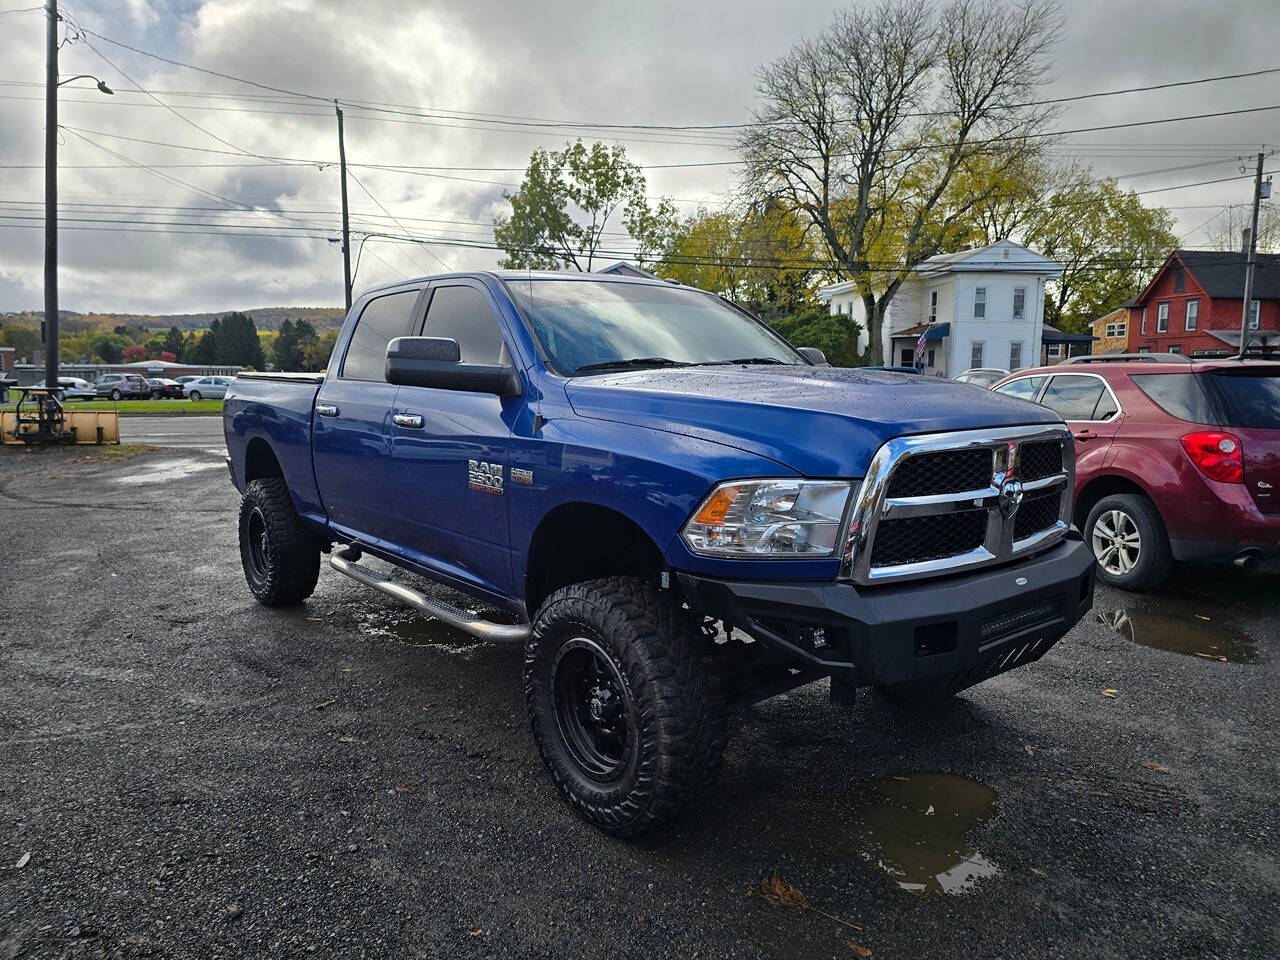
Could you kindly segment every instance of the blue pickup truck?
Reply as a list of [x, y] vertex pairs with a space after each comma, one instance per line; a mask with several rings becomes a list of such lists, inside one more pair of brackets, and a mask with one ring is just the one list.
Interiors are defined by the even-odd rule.
[[[267, 606], [301, 602], [317, 584], [322, 553], [334, 569], [477, 637], [524, 643], [524, 690], [534, 738], [559, 791], [586, 819], [612, 834], [634, 835], [660, 822], [715, 779], [728, 736], [728, 710], [827, 677], [835, 704], [847, 707], [858, 687], [876, 687], [912, 705], [925, 705], [1045, 654], [1092, 606], [1094, 558], [1070, 524], [1075, 453], [1066, 426], [1047, 408], [938, 378], [827, 367], [817, 351], [793, 347], [760, 321], [712, 294], [663, 282], [595, 275], [492, 272], [427, 278], [369, 290], [352, 306], [324, 375], [256, 374], [238, 376], [225, 398], [224, 419], [232, 480], [241, 494], [240, 555], [251, 592]], [[365, 555], [461, 592], [456, 604], [443, 601], [365, 562]]]

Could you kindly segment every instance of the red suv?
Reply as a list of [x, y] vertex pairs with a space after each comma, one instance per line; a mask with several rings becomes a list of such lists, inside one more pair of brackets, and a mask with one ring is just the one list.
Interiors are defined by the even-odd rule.
[[1136, 591], [1156, 586], [1167, 576], [1174, 560], [1232, 560], [1244, 567], [1280, 549], [1280, 362], [1194, 359], [1172, 354], [1137, 354], [1077, 358], [1061, 365], [1019, 371], [993, 385], [993, 391], [1040, 402], [1059, 413], [1072, 429], [1077, 457], [1074, 519], [1097, 557], [1101, 579], [1115, 586]]

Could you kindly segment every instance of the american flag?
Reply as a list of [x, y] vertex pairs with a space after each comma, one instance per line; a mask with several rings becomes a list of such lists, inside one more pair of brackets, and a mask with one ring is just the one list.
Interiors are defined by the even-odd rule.
[[917, 366], [922, 361], [925, 354], [926, 344], [926, 331], [921, 333], [916, 343], [915, 350], [915, 355], [917, 362]]

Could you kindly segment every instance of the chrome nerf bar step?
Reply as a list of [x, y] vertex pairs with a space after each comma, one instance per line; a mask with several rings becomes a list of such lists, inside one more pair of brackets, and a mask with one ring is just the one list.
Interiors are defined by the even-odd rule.
[[357, 563], [362, 554], [357, 547], [347, 546], [333, 551], [329, 558], [330, 565], [336, 571], [464, 632], [479, 639], [502, 642], [522, 642], [530, 635], [529, 624], [500, 624], [485, 620], [442, 601], [434, 600], [413, 589], [390, 580]]

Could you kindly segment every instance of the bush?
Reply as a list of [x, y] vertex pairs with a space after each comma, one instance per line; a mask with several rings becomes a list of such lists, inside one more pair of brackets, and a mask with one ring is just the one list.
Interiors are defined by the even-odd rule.
[[864, 361], [857, 353], [857, 341], [862, 326], [850, 316], [843, 314], [832, 314], [824, 310], [815, 310], [792, 315], [773, 318], [769, 322], [772, 327], [795, 346], [815, 347], [821, 350], [833, 366], [848, 367], [861, 365]]

